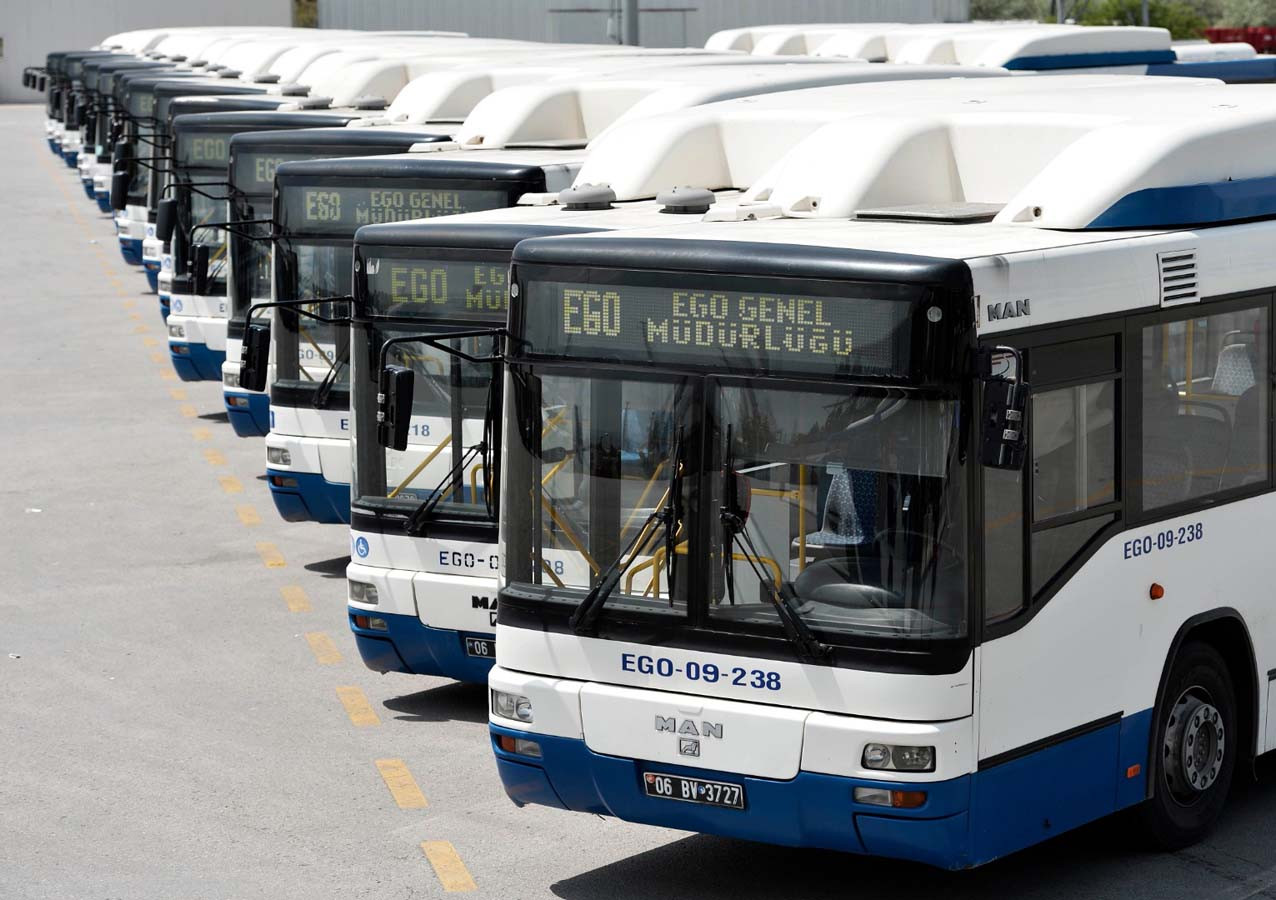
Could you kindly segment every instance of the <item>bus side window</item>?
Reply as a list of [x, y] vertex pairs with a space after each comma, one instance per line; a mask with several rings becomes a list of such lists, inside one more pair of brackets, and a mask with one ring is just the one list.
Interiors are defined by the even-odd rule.
[[983, 471], [984, 489], [984, 574], [985, 621], [996, 622], [1018, 613], [1025, 606], [1024, 583], [1023, 521], [1023, 472], [985, 467]]
[[1266, 306], [1153, 324], [1142, 328], [1142, 510], [1150, 511], [1201, 498], [1268, 480], [1267, 427], [1270, 392], [1267, 358], [1269, 329]]

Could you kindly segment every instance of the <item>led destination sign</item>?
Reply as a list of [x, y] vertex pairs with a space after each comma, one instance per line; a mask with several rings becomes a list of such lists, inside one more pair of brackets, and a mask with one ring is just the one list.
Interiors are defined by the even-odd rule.
[[270, 194], [273, 190], [275, 173], [279, 165], [285, 162], [312, 159], [314, 154], [271, 152], [236, 152], [232, 172], [232, 182], [238, 190], [251, 194]]
[[180, 165], [196, 168], [217, 168], [227, 166], [229, 159], [229, 150], [231, 134], [223, 131], [181, 131], [177, 137], [176, 161]]
[[880, 374], [905, 371], [910, 304], [891, 300], [752, 292], [555, 282], [530, 282], [526, 328], [527, 339], [536, 353], [681, 361], [705, 366], [756, 367], [766, 370], [803, 369]]
[[285, 227], [291, 231], [311, 233], [352, 232], [362, 225], [421, 219], [498, 208], [507, 205], [507, 192], [491, 190], [417, 189], [390, 187], [376, 187], [372, 188], [327, 186], [294, 187], [290, 185], [282, 188]]
[[504, 322], [508, 310], [507, 265], [495, 262], [440, 260], [422, 261], [397, 258], [367, 259], [367, 299], [374, 314], [418, 318], [441, 319], [450, 318]]

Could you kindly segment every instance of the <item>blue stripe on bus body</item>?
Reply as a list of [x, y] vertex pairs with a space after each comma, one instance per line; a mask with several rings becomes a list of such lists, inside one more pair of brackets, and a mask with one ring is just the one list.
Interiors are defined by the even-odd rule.
[[[348, 610], [349, 623], [362, 659], [367, 667], [378, 672], [394, 671], [410, 674], [442, 676], [464, 682], [485, 683], [495, 659], [468, 656], [465, 651], [465, 637], [493, 640], [495, 635], [436, 628], [425, 625], [416, 616], [371, 612], [351, 606]], [[381, 631], [359, 628], [353, 620], [356, 615], [378, 617], [387, 623], [387, 631]]]
[[105, 193], [98, 193], [95, 188], [94, 196], [101, 213], [110, 213], [113, 211], [110, 204], [109, 195]]
[[86, 179], [82, 179], [82, 185], [89, 200], [96, 200], [92, 178], [88, 178]]
[[159, 277], [158, 267], [152, 269], [149, 265], [145, 264], [145, 274], [150, 292], [156, 293], [158, 290], [158, 275]]
[[1229, 83], [1262, 83], [1276, 80], [1276, 59], [1268, 56], [1250, 59], [1199, 61], [1183, 61], [1166, 64], [1155, 64], [1149, 66], [1146, 74], [1153, 76], [1178, 76], [1216, 78]]
[[[507, 793], [515, 803], [546, 805], [617, 817], [629, 821], [786, 845], [815, 847], [918, 861], [953, 870], [982, 864], [1143, 800], [1151, 711], [1149, 710], [971, 775], [930, 783], [885, 782], [804, 772], [789, 780], [764, 779], [608, 756], [593, 752], [580, 740], [490, 726], [498, 770]], [[744, 785], [748, 809], [737, 811], [647, 797], [641, 782], [647, 772], [677, 774]], [[927, 791], [927, 802], [916, 811], [856, 804], [852, 791], [856, 787]], [[533, 740], [541, 745], [541, 759], [507, 753], [496, 742], [501, 734]], [[1140, 774], [1127, 779], [1129, 766], [1140, 765]]]
[[[275, 506], [281, 517], [290, 522], [311, 521], [326, 524], [350, 524], [349, 484], [329, 481], [320, 473], [299, 472], [273, 469], [266, 469], [267, 480]], [[276, 486], [275, 478], [292, 479], [296, 486]]]
[[1040, 71], [1064, 69], [1174, 63], [1177, 58], [1172, 50], [1153, 50], [1151, 51], [1118, 51], [1030, 56], [1019, 57], [1008, 61], [1003, 67], [1009, 70], [1027, 70]]
[[225, 359], [225, 351], [211, 350], [207, 344], [178, 341], [169, 341], [170, 358], [175, 371], [183, 381], [205, 381], [221, 379], [221, 366]]
[[1095, 229], [1182, 227], [1264, 217], [1276, 215], [1276, 176], [1254, 178], [1188, 185], [1142, 189], [1123, 196], [1085, 227]]
[[[231, 389], [225, 389], [223, 393], [224, 404], [230, 422], [237, 436], [244, 437], [258, 437], [267, 435], [270, 429], [269, 414], [269, 395]], [[232, 401], [247, 398], [247, 406], [241, 406]]]
[[125, 261], [130, 265], [138, 266], [142, 265], [142, 240], [120, 237], [119, 241], [121, 253]]

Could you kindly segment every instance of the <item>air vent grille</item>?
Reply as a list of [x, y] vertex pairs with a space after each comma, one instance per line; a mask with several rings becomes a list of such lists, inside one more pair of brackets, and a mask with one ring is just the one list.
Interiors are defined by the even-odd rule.
[[1158, 258], [1160, 277], [1160, 302], [1163, 307], [1195, 302], [1199, 301], [1196, 253], [1195, 249], [1188, 249], [1159, 253]]

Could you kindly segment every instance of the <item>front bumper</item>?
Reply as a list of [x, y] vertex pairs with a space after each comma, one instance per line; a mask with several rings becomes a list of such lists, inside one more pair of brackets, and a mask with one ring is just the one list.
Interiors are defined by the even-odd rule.
[[142, 265], [142, 240], [120, 235], [119, 240], [120, 250], [125, 262], [131, 265], [138, 266]]
[[[486, 683], [488, 674], [495, 659], [470, 656], [466, 653], [465, 638], [470, 637], [494, 640], [494, 635], [430, 627], [411, 615], [389, 614], [351, 606], [348, 610], [349, 623], [362, 659], [369, 669], [376, 671], [440, 676], [471, 683]], [[388, 627], [385, 631], [362, 628], [356, 624], [356, 615], [382, 619]]]
[[289, 522], [312, 521], [324, 524], [350, 524], [350, 484], [329, 481], [320, 473], [268, 468], [266, 472], [267, 480], [276, 509], [284, 520]]
[[[790, 780], [775, 780], [604, 755], [590, 750], [582, 740], [488, 725], [499, 774], [507, 794], [517, 805], [536, 804], [617, 817], [626, 821], [796, 847], [812, 847], [918, 861], [951, 870], [972, 865], [968, 850], [971, 779], [968, 775], [945, 781], [914, 785], [803, 772]], [[643, 786], [647, 775], [670, 774], [743, 785], [747, 809], [725, 809], [647, 796]], [[854, 787], [927, 790], [927, 802], [915, 811], [860, 804], [853, 798]], [[540, 759], [506, 752], [497, 741], [502, 736], [529, 739], [540, 745]]]
[[181, 301], [173, 297], [171, 315], [167, 317], [170, 356], [175, 370], [183, 381], [220, 381], [225, 355], [224, 341], [219, 348], [213, 336], [222, 321], [214, 317], [181, 315]]
[[244, 437], [259, 437], [267, 435], [270, 429], [269, 413], [270, 409], [269, 396], [263, 393], [250, 392], [227, 387], [223, 391], [224, 404], [230, 422], [237, 436]]

